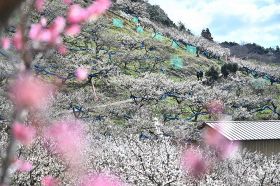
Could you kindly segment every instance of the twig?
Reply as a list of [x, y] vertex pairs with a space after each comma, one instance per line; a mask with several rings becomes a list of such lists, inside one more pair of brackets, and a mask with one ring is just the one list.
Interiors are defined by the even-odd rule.
[[91, 79], [91, 83], [94, 96], [94, 100], [97, 101], [98, 99], [96, 92], [95, 86], [94, 85], [94, 81], [92, 77]]

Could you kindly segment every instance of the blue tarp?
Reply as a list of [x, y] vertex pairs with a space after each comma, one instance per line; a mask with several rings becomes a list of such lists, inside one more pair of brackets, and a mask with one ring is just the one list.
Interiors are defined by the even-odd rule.
[[190, 45], [186, 45], [186, 48], [187, 52], [191, 53], [192, 54], [196, 54], [196, 49], [197, 51], [196, 47]]
[[176, 41], [173, 40], [172, 43], [172, 47], [177, 49], [179, 46]]
[[123, 20], [118, 19], [114, 18], [113, 20], [113, 24], [114, 26], [119, 28], [123, 28]]
[[139, 26], [136, 28], [136, 31], [139, 33], [143, 33], [144, 31], [143, 27]]
[[157, 40], [162, 41], [164, 38], [162, 34], [160, 33], [154, 33], [156, 34], [153, 33], [152, 37]]
[[181, 69], [183, 66], [183, 59], [178, 56], [173, 56], [171, 59], [171, 65], [176, 69]]
[[131, 20], [135, 23], [138, 23], [139, 21], [140, 20], [136, 17], [135, 17]]

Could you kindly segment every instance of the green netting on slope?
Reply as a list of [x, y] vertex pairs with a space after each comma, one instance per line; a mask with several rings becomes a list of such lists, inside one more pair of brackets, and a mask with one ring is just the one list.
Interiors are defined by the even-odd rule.
[[144, 31], [143, 27], [139, 26], [136, 28], [136, 31], [139, 33], [143, 33]]
[[179, 45], [177, 44], [178, 43], [173, 40], [172, 43], [172, 47], [176, 49], [179, 48]]
[[259, 78], [258, 79], [254, 79], [251, 81], [251, 85], [256, 89], [259, 90], [261, 90], [265, 88], [265, 86], [270, 85], [270, 82], [269, 81], [264, 79]]
[[257, 72], [253, 72], [255, 71], [251, 72], [251, 74], [253, 77], [257, 77], [258, 76]]
[[132, 22], [137, 23], [139, 22], [139, 19], [136, 17], [135, 16], [132, 20]]
[[178, 56], [173, 56], [171, 59], [171, 64], [173, 68], [177, 69], [181, 69], [183, 66], [183, 59]]
[[123, 20], [118, 19], [114, 18], [113, 20], [113, 24], [114, 26], [119, 28], [123, 28]]
[[267, 75], [266, 74], [263, 78], [266, 80], [270, 81], [270, 77]]
[[197, 51], [196, 47], [190, 45], [186, 45], [186, 48], [187, 52], [191, 53], [192, 54], [196, 54], [196, 49]]
[[164, 38], [162, 34], [160, 33], [154, 33], [156, 34], [152, 34], [152, 37], [157, 40], [162, 41]]

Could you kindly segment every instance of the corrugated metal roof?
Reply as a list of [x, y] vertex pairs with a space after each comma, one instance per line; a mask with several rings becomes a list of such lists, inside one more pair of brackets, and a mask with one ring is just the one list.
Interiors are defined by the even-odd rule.
[[204, 123], [206, 124], [212, 128], [216, 129], [217, 131], [230, 140], [234, 141], [239, 140], [259, 140], [276, 139], [280, 139], [280, 120], [272, 120], [268, 121], [220, 121], [216, 122], [210, 121]]

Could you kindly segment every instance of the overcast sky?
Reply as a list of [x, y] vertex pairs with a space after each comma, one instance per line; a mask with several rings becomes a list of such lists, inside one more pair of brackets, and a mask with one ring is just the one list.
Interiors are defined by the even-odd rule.
[[245, 42], [254, 42], [265, 47], [280, 45], [280, 0], [149, 0], [150, 3], [159, 5], [175, 23], [182, 21], [185, 25], [188, 28], [196, 35], [200, 35], [202, 29], [208, 27], [215, 41], [234, 41], [238, 43]]

